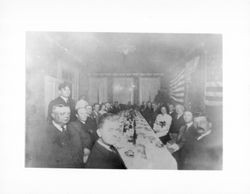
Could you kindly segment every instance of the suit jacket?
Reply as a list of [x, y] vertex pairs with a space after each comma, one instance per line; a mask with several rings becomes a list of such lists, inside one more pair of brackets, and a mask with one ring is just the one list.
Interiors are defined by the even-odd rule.
[[193, 140], [196, 136], [196, 129], [193, 124], [189, 127], [188, 129], [186, 125], [183, 125], [180, 129], [178, 134], [176, 143], [181, 147], [185, 146], [184, 145], [184, 144], [188, 144], [188, 143], [193, 141]]
[[77, 119], [78, 120], [69, 123], [69, 127], [73, 130], [77, 131], [77, 132], [79, 135], [81, 140], [82, 148], [86, 148], [91, 149], [93, 145], [93, 144], [90, 133], [88, 131], [86, 124], [84, 124]]
[[76, 120], [75, 111], [75, 104], [74, 100], [70, 98], [68, 99], [67, 104], [60, 96], [50, 102], [48, 106], [48, 114], [47, 118], [50, 123], [52, 121], [52, 117], [51, 115], [53, 106], [55, 105], [62, 104], [70, 107], [71, 112], [70, 117], [70, 121], [72, 121]]
[[146, 108], [143, 113], [143, 115], [145, 119], [151, 127], [153, 124], [152, 119], [153, 121], [153, 109], [151, 108], [146, 107]]
[[91, 168], [108, 169], [126, 169], [126, 168], [119, 154], [115, 152], [108, 150], [104, 147], [97, 141], [94, 146], [88, 159], [86, 166], [86, 168]]
[[174, 110], [171, 114], [170, 112], [169, 114], [172, 118], [173, 119], [177, 118], [176, 117], [176, 112]]
[[179, 133], [180, 127], [181, 129], [181, 126], [185, 125], [185, 121], [184, 120], [183, 115], [177, 119], [177, 114], [176, 114], [172, 121], [172, 124], [171, 124], [169, 132], [172, 133]]
[[68, 126], [66, 131], [64, 132], [60, 132], [53, 124], [49, 124], [46, 129], [45, 132], [44, 140], [42, 142], [42, 151], [40, 158], [40, 167], [64, 168], [78, 168], [82, 167], [83, 163], [82, 161], [83, 155], [82, 147], [80, 137], [76, 131], [71, 129]]
[[101, 116], [99, 112], [92, 111], [94, 112], [92, 113], [93, 115], [94, 120], [95, 119], [97, 127], [99, 123], [99, 121]]
[[178, 169], [183, 169], [183, 163], [185, 159], [186, 155], [188, 152], [188, 150], [186, 150], [186, 147], [188, 147], [188, 144], [192, 143], [194, 140], [196, 136], [196, 129], [193, 124], [188, 128], [188, 130], [186, 125], [184, 125], [180, 128], [179, 133], [178, 133], [176, 142], [179, 146], [181, 148], [176, 152], [174, 153], [174, 157], [176, 158], [178, 165]]
[[188, 143], [183, 146], [183, 151], [185, 151], [185, 156], [183, 159], [183, 169], [188, 170], [217, 170], [222, 169], [222, 147], [221, 145], [216, 143], [215, 141], [216, 137], [215, 136], [212, 131], [212, 133], [206, 136], [199, 140], [196, 140], [198, 136]]
[[94, 144], [94, 142], [98, 139], [97, 130], [97, 126], [95, 118], [94, 119], [93, 115], [91, 115], [87, 118], [86, 123], [86, 127], [88, 131], [89, 135], [90, 134], [93, 144]]

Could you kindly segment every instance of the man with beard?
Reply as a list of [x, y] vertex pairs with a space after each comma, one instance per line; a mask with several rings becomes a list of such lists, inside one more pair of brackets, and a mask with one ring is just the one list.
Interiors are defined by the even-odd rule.
[[221, 144], [219, 140], [218, 134], [215, 134], [212, 130], [212, 124], [208, 121], [206, 117], [202, 116], [194, 118], [194, 124], [196, 128], [195, 134], [193, 139], [188, 142], [185, 143], [183, 147], [183, 151], [185, 154], [183, 158], [182, 157], [183, 163], [182, 169], [186, 170], [218, 170], [222, 169], [222, 162], [221, 158], [222, 154], [222, 148]]

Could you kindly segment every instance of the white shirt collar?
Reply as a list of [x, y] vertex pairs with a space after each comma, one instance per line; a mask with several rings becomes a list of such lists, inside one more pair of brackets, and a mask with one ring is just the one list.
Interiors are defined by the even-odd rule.
[[186, 124], [187, 128], [187, 129], [191, 127], [190, 126], [194, 123], [192, 122]]
[[66, 98], [62, 96], [59, 96], [67, 103], [68, 102], [68, 98]]
[[86, 124], [86, 120], [85, 122], [80, 120], [79, 120], [82, 124]]
[[63, 132], [62, 129], [62, 127], [66, 130], [67, 126], [65, 126], [67, 125], [61, 126], [55, 122], [53, 121], [55, 120], [52, 120], [52, 124], [61, 132]]
[[211, 130], [210, 130], [206, 132], [202, 134], [202, 135], [197, 138], [198, 141], [211, 133]]
[[177, 119], [178, 119], [184, 114], [179, 114], [181, 115], [177, 114]]
[[106, 144], [101, 141], [101, 139], [98, 139], [97, 142], [102, 146], [108, 150], [112, 152], [114, 151], [110, 149], [109, 145]]

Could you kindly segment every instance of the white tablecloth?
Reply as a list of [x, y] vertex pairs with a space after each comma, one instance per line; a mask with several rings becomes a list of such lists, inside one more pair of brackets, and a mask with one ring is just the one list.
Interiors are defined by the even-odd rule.
[[[162, 145], [161, 146], [161, 142], [152, 129], [140, 113], [141, 112], [136, 112], [136, 125], [137, 139], [135, 145], [126, 141], [121, 147], [116, 147], [127, 168], [130, 169], [177, 169], [177, 164], [174, 158], [168, 150], [166, 146]], [[133, 156], [127, 156], [128, 151], [134, 154]]]

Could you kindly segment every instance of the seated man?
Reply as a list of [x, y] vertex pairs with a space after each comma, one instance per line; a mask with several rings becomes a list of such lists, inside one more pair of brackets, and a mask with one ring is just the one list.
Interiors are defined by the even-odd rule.
[[84, 156], [84, 163], [86, 162], [92, 148], [94, 144], [94, 140], [91, 138], [91, 134], [90, 133], [87, 125], [86, 124], [87, 118], [88, 116], [86, 108], [82, 107], [81, 106], [78, 110], [77, 108], [76, 114], [77, 120], [70, 123], [69, 126], [71, 128], [78, 132], [80, 137], [83, 150]]
[[153, 124], [152, 119], [153, 115], [153, 111], [152, 104], [149, 100], [148, 104], [147, 102], [147, 106], [144, 111], [142, 115], [143, 115], [145, 119], [152, 128]]
[[171, 143], [167, 145], [170, 150], [170, 151], [174, 152], [173, 155], [176, 159], [178, 164], [178, 169], [183, 169], [183, 163], [186, 153], [187, 153], [184, 147], [186, 145], [193, 141], [195, 134], [196, 129], [195, 128], [193, 122], [193, 114], [189, 111], [185, 111], [183, 115], [183, 116], [185, 123], [180, 129], [176, 140], [173, 140], [174, 143], [171, 142]]
[[92, 141], [95, 142], [98, 138], [97, 131], [96, 133], [97, 129], [97, 125], [96, 120], [93, 113], [92, 106], [88, 105], [86, 106], [87, 116], [86, 125], [89, 133], [90, 133]]
[[78, 109], [84, 107], [88, 105], [88, 101], [87, 103], [85, 95], [82, 95], [76, 103], [75, 108], [76, 111]]
[[112, 108], [110, 112], [114, 114], [116, 114], [120, 111], [120, 107], [119, 106], [118, 101], [115, 101]]
[[62, 104], [52, 106], [52, 111], [51, 115], [52, 119], [52, 122], [48, 124], [48, 126], [45, 132], [44, 140], [42, 142], [42, 152], [40, 157], [41, 161], [41, 167], [67, 168], [78, 168], [82, 167], [83, 163], [83, 153], [81, 141], [78, 133], [74, 130], [67, 126], [70, 119], [70, 107], [66, 106]]
[[168, 113], [172, 118], [176, 118], [176, 114], [174, 105], [172, 104], [168, 104]]
[[190, 170], [217, 170], [222, 169], [221, 165], [222, 161], [221, 159], [222, 153], [222, 147], [219, 141], [216, 141], [219, 139], [217, 134], [215, 135], [212, 130], [211, 127], [212, 125], [208, 121], [206, 117], [202, 116], [194, 118], [194, 124], [196, 127], [196, 133], [195, 137], [192, 141], [187, 144], [186, 143], [183, 147], [183, 151], [186, 151], [185, 156], [183, 159], [183, 169]]
[[184, 116], [183, 118], [184, 110], [185, 110], [183, 105], [179, 104], [177, 104], [175, 108], [176, 114], [174, 114], [174, 116], [172, 120], [172, 122], [170, 127], [168, 136], [167, 141], [172, 140], [176, 140], [177, 137], [180, 129], [184, 124], [185, 126]]
[[102, 105], [101, 103], [100, 111], [99, 112], [100, 116], [107, 114], [106, 107], [107, 106], [103, 103]]
[[109, 114], [105, 116], [100, 120], [98, 131], [97, 129], [97, 131], [99, 138], [92, 149], [92, 150], [87, 162], [86, 168], [91, 168], [110, 169], [126, 169], [125, 165], [118, 152], [114, 147], [114, 146], [117, 142], [120, 136], [121, 131], [119, 131], [120, 123], [118, 122], [118, 118]]

